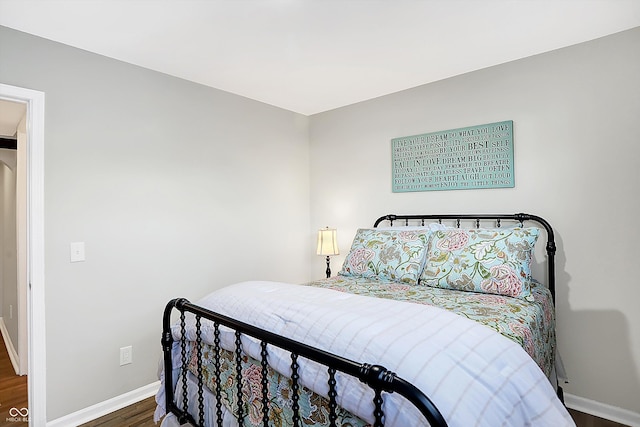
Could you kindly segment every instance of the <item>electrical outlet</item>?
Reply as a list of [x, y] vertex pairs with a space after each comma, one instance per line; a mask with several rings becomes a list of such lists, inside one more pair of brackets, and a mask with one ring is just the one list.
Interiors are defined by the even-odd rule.
[[120, 366], [133, 363], [132, 362], [132, 346], [128, 346], [126, 347], [120, 348]]

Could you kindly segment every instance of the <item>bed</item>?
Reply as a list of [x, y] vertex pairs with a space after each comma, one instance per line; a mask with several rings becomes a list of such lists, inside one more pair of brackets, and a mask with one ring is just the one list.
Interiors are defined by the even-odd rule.
[[155, 419], [167, 427], [188, 423], [200, 426], [446, 426], [575, 426], [562, 402], [562, 389], [558, 382], [555, 328], [555, 244], [552, 226], [541, 217], [524, 213], [489, 215], [387, 215], [376, 219], [373, 228], [358, 229], [338, 276], [302, 284], [252, 281], [240, 283], [215, 291], [194, 304], [181, 297], [168, 303], [163, 318], [163, 365]]

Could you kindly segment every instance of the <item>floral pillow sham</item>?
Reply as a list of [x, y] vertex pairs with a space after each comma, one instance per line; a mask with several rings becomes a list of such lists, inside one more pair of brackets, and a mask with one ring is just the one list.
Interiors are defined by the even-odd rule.
[[516, 227], [504, 229], [450, 229], [433, 233], [428, 243], [426, 265], [420, 277], [420, 284], [442, 288], [496, 294], [531, 300], [531, 263], [532, 255], [540, 230], [534, 227]]
[[427, 243], [431, 233], [431, 229], [410, 229], [404, 230], [400, 228], [395, 230], [389, 229], [382, 230], [378, 229], [358, 229], [350, 250], [345, 259], [340, 275], [347, 276], [379, 279], [410, 284], [416, 284], [423, 269], [427, 251]]

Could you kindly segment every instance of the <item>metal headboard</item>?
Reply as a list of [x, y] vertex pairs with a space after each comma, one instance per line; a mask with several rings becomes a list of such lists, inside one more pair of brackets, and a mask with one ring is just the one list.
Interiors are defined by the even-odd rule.
[[501, 220], [514, 221], [520, 222], [523, 226], [525, 221], [533, 222], [543, 227], [547, 233], [547, 242], [545, 248], [547, 255], [547, 285], [551, 293], [554, 304], [556, 295], [555, 288], [555, 259], [556, 247], [553, 230], [551, 226], [546, 220], [539, 216], [523, 213], [517, 213], [515, 214], [436, 214], [404, 215], [388, 214], [377, 219], [374, 224], [376, 228], [382, 221], [388, 221], [392, 226], [394, 221], [405, 221], [405, 225], [409, 225], [409, 221], [415, 221], [420, 220], [421, 225], [425, 225], [425, 221], [442, 223], [442, 220], [454, 220], [457, 227], [460, 227], [462, 221], [475, 221], [476, 228], [480, 228], [481, 222], [489, 220], [495, 220], [495, 227], [501, 227]]

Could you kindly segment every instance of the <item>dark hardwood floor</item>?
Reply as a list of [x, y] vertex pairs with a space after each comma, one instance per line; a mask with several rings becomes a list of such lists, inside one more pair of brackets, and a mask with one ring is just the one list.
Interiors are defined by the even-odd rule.
[[[137, 407], [131, 406], [83, 425], [80, 427], [101, 427], [132, 426], [150, 427], [155, 426], [152, 419], [155, 408], [155, 402], [154, 398], [149, 398], [136, 405]], [[628, 427], [628, 426], [569, 409], [569, 411], [575, 422], [577, 427]]]
[[4, 343], [0, 337], [0, 427], [17, 426], [27, 426], [28, 422], [23, 420], [23, 415], [25, 415], [28, 407], [27, 380], [27, 376], [17, 376], [14, 370]]
[[135, 404], [82, 425], [81, 427], [158, 427], [153, 420], [153, 415], [156, 407], [155, 398], [151, 397]]
[[[12, 407], [21, 410], [28, 408], [27, 387], [27, 376], [16, 376], [3, 341], [0, 347], [0, 427], [10, 427], [27, 426], [27, 422], [22, 421], [22, 416], [12, 417], [10, 414]], [[155, 408], [155, 401], [152, 397], [82, 425], [82, 427], [157, 427], [153, 420], [153, 415]], [[627, 427], [627, 426], [569, 409], [569, 411], [576, 423], [577, 427]]]
[[604, 419], [588, 414], [569, 409], [569, 412], [573, 418], [576, 423], [577, 427], [629, 427], [629, 426]]

